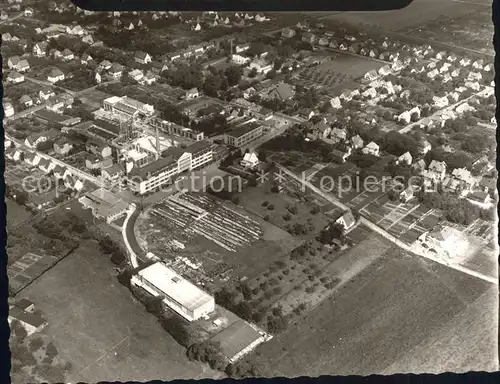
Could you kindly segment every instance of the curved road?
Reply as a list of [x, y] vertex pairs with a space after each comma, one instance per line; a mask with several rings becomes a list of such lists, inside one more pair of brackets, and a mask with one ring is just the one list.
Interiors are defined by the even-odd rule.
[[135, 224], [140, 213], [140, 209], [136, 209], [129, 219], [126, 224], [125, 230], [125, 234], [128, 242], [133, 251], [138, 257], [139, 261], [144, 261], [140, 259], [140, 255], [142, 255], [144, 251], [140, 247], [135, 235], [134, 230]]

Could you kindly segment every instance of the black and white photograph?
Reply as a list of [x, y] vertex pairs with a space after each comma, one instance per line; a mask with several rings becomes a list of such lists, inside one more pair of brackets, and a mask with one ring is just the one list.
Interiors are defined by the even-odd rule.
[[496, 110], [492, 2], [484, 0], [415, 0], [400, 10], [373, 12], [103, 12], [84, 10], [68, 0], [1, 0], [0, 9], [1, 56], [3, 60], [5, 167], [10, 344], [12, 384], [156, 380], [341, 376], [354, 375], [498, 371], [498, 261], [496, 141]]

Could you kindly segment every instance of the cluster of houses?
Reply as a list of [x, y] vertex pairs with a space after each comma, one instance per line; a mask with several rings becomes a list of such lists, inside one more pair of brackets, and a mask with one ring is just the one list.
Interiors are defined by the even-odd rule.
[[[22, 162], [32, 169], [35, 168], [47, 175], [51, 174], [57, 179], [62, 181], [67, 188], [72, 190], [79, 191], [84, 187], [83, 182], [68, 167], [47, 157], [43, 157], [43, 156], [34, 151], [22, 151], [19, 149], [11, 146], [5, 149], [5, 155], [6, 159], [16, 162]], [[39, 204], [39, 209], [51, 202], [49, 201], [45, 201]]]
[[358, 135], [348, 137], [347, 131], [344, 129], [335, 125], [331, 126], [324, 117], [323, 119], [311, 126], [307, 135], [306, 140], [321, 140], [332, 145], [333, 148], [331, 154], [334, 160], [339, 163], [344, 163], [355, 150], [359, 150], [364, 154], [376, 156], [380, 156], [380, 148], [378, 144], [372, 141], [365, 145], [363, 139]]

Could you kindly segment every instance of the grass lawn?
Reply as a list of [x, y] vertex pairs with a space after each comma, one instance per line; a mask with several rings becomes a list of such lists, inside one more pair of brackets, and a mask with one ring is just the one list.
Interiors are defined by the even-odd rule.
[[22, 292], [22, 296], [30, 299], [43, 311], [48, 321], [47, 331], [53, 338], [62, 358], [72, 363], [73, 367], [69, 374], [70, 381], [96, 382], [101, 380], [140, 381], [155, 379], [160, 377], [164, 380], [202, 378], [214, 378], [219, 375], [201, 364], [189, 362], [182, 347], [175, 342], [169, 335], [132, 295], [127, 288], [119, 284], [113, 272], [113, 266], [93, 242], [87, 242], [76, 252], [63, 260]]
[[345, 375], [354, 374], [361, 375], [402, 372], [428, 372], [493, 370], [497, 368], [496, 342], [497, 338], [497, 290], [491, 284], [438, 264], [417, 257], [404, 254], [397, 249], [391, 247], [382, 257], [371, 264], [310, 313], [301, 321], [257, 350], [256, 359], [266, 360], [276, 376], [322, 375], [326, 374]]

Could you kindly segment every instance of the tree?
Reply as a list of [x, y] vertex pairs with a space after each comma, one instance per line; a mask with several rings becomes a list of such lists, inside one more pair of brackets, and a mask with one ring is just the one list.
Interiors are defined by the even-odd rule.
[[285, 318], [280, 314], [281, 315], [275, 316], [268, 316], [267, 323], [267, 327], [268, 331], [275, 334], [278, 333], [282, 332], [286, 329], [287, 325]]
[[166, 318], [161, 318], [160, 322], [162, 326], [177, 342], [183, 346], [188, 347], [191, 338], [187, 329], [183, 321], [183, 320], [177, 318], [171, 317]]
[[16, 191], [15, 196], [15, 201], [20, 205], [25, 206], [29, 199], [29, 196], [27, 192], [22, 190], [18, 190], [20, 191]]
[[253, 295], [250, 287], [247, 282], [242, 282], [239, 287], [242, 294], [245, 300], [251, 300]]
[[230, 86], [233, 86], [238, 84], [241, 79], [242, 75], [242, 70], [240, 67], [236, 66], [230, 66], [232, 67], [228, 67], [225, 71], [225, 75]]

